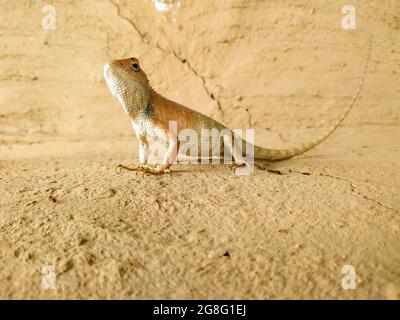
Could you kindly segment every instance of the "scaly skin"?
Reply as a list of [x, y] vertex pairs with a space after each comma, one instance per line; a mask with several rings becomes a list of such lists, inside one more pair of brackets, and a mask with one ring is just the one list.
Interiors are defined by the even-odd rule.
[[[186, 153], [191, 144], [179, 142], [178, 135], [185, 129], [192, 129], [200, 143], [197, 154], [198, 158], [205, 155], [209, 157], [222, 156], [227, 149], [234, 160], [234, 167], [239, 168], [243, 166], [250, 167], [251, 163], [244, 157], [245, 141], [239, 138], [238, 145], [229, 140], [225, 140], [222, 135], [213, 140], [208, 137], [205, 141], [202, 135], [202, 129], [223, 131], [234, 136], [232, 131], [217, 121], [209, 117], [163, 97], [152, 88], [146, 75], [140, 67], [137, 58], [129, 58], [121, 60], [115, 60], [104, 65], [104, 76], [107, 84], [112, 94], [120, 103], [132, 121], [132, 125], [139, 143], [139, 154], [140, 166], [130, 166], [120, 165], [119, 168], [135, 171], [142, 171], [152, 174], [169, 173], [169, 168], [174, 162], [178, 153]], [[255, 159], [274, 161], [286, 159], [299, 155], [313, 148], [328, 138], [344, 119], [356, 102], [363, 85], [368, 67], [370, 53], [369, 51], [363, 77], [350, 105], [331, 128], [325, 133], [313, 141], [294, 148], [281, 150], [264, 148], [257, 146], [253, 146]], [[147, 166], [150, 139], [164, 142], [167, 148], [162, 162], [155, 167]], [[176, 122], [176, 128], [170, 129], [170, 121]]]

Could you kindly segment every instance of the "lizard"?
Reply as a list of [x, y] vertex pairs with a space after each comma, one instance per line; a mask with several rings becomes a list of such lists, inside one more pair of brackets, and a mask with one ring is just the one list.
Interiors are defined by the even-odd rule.
[[[153, 89], [147, 76], [141, 67], [137, 58], [133, 57], [119, 60], [112, 60], [104, 65], [104, 78], [111, 93], [121, 105], [132, 121], [132, 126], [139, 143], [139, 159], [140, 165], [129, 166], [121, 164], [116, 168], [132, 171], [140, 171], [155, 175], [170, 173], [170, 167], [175, 161], [182, 148], [182, 144], [178, 137], [180, 132], [186, 128], [192, 129], [197, 134], [201, 141], [202, 130], [207, 129], [228, 132], [237, 138], [233, 132], [221, 123], [205, 115], [166, 98]], [[331, 127], [316, 139], [293, 148], [283, 149], [273, 149], [265, 148], [255, 145], [250, 145], [254, 151], [253, 156], [256, 160], [267, 161], [271, 162], [288, 159], [302, 154], [312, 149], [327, 139], [341, 124], [357, 101], [366, 78], [370, 56], [371, 44], [366, 61], [363, 75], [349, 105]], [[238, 138], [240, 143], [236, 144], [230, 139], [220, 139], [205, 146], [209, 149], [209, 157], [215, 156], [212, 150], [217, 150], [217, 156], [221, 156], [228, 151], [235, 162], [230, 166], [235, 170], [244, 167], [251, 167], [255, 164], [259, 169], [264, 169], [263, 163], [255, 161], [251, 162], [244, 157], [243, 146], [250, 144], [243, 139]], [[167, 146], [162, 162], [155, 166], [148, 165], [149, 145], [149, 139], [161, 141]], [[171, 130], [170, 124], [172, 120], [176, 125], [175, 130]]]

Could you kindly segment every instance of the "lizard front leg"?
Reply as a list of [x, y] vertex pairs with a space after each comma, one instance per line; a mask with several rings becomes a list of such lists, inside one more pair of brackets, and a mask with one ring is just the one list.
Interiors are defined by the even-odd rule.
[[169, 167], [174, 163], [178, 153], [180, 144], [175, 135], [170, 134], [168, 143], [168, 147], [164, 156], [161, 164], [153, 167], [146, 165], [147, 161], [148, 151], [148, 146], [147, 141], [145, 137], [140, 139], [139, 154], [140, 161], [143, 165], [135, 166], [126, 166], [121, 164], [117, 167], [120, 169], [124, 169], [130, 171], [139, 171], [150, 174], [154, 175], [158, 175], [166, 173], [170, 173]]
[[148, 142], [146, 136], [142, 135], [136, 133], [136, 136], [139, 142], [139, 162], [141, 163], [140, 167], [135, 165], [131, 166], [121, 164], [117, 166], [117, 169], [124, 169], [130, 171], [139, 171], [143, 169], [146, 165], [148, 160], [148, 152], [149, 154]]
[[175, 162], [179, 149], [180, 145], [180, 143], [176, 138], [175, 136], [171, 137], [170, 136], [168, 148], [164, 156], [162, 163], [155, 168], [159, 170], [162, 172], [168, 172], [169, 174], [169, 169], [171, 165]]
[[140, 136], [138, 137], [139, 143], [139, 161], [142, 165], [146, 165], [147, 163], [149, 150], [148, 149], [148, 142], [146, 137], [144, 136]]

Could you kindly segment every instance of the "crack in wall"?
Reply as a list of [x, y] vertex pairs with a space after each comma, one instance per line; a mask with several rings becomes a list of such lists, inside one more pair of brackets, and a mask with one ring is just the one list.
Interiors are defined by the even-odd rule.
[[224, 122], [224, 117], [225, 117], [221, 103], [215, 96], [208, 87], [205, 77], [200, 74], [192, 65], [188, 60], [181, 57], [173, 50], [168, 50], [164, 48], [157, 43], [153, 43], [147, 39], [146, 35], [140, 31], [136, 24], [127, 17], [122, 15], [121, 12], [120, 6], [112, 0], [109, 2], [115, 7], [117, 11], [117, 15], [122, 19], [129, 23], [131, 26], [141, 38], [143, 42], [149, 46], [154, 47], [158, 49], [163, 52], [172, 54], [175, 59], [179, 60], [182, 64], [186, 64], [189, 69], [195, 76], [201, 80], [204, 89], [206, 93], [210, 98], [216, 102], [219, 113], [220, 111], [222, 121]]
[[252, 120], [251, 113], [250, 113], [248, 108], [245, 108], [245, 110], [248, 116], [248, 124], [251, 129], [253, 126]]
[[[239, 106], [238, 108], [242, 109], [247, 113], [248, 119], [247, 123], [248, 123], [249, 128], [256, 128], [258, 124], [256, 120], [256, 122], [253, 122], [251, 113], [249, 109], [245, 107]], [[289, 143], [289, 142], [283, 135], [280, 131], [276, 131], [269, 127], [263, 127], [259, 126], [259, 128], [273, 133], [277, 135], [280, 140], [285, 143]]]
[[[326, 177], [340, 181], [342, 181], [347, 182], [350, 186], [352, 192], [354, 192], [363, 198], [367, 200], [371, 201], [375, 203], [379, 206], [388, 210], [396, 213], [398, 216], [391, 214], [394, 219], [399, 220], [400, 213], [397, 209], [391, 207], [384, 204], [378, 200], [369, 197], [369, 196], [365, 195], [360, 192], [356, 190], [356, 187], [352, 181], [348, 179], [331, 175], [327, 174], [319, 173], [316, 174], [319, 176]], [[289, 172], [298, 173], [298, 174], [307, 175], [312, 175], [312, 173], [308, 172], [302, 172], [290, 169], [289, 168]]]

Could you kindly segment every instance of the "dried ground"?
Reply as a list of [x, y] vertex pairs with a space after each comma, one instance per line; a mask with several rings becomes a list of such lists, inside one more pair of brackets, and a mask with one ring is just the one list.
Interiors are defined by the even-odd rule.
[[[278, 1], [184, 1], [175, 22], [155, 10], [150, 1], [53, 1], [57, 14], [57, 30], [45, 31], [40, 26], [44, 1], [1, 2], [0, 46], [0, 298], [168, 298], [183, 299], [234, 298], [344, 299], [357, 298], [400, 299], [400, 149], [399, 145], [400, 5], [396, 0], [375, 2], [353, 1], [357, 9], [358, 27], [353, 32], [340, 29], [342, 1]], [[137, 160], [137, 145], [126, 116], [110, 95], [102, 79], [102, 63], [112, 58], [136, 55], [156, 88], [165, 95], [220, 120], [233, 128], [256, 128], [256, 142], [264, 146], [285, 147], [306, 141], [322, 133], [347, 105], [355, 91], [365, 62], [370, 33], [373, 37], [370, 66], [360, 99], [342, 126], [326, 142], [300, 157], [274, 164], [272, 168], [282, 170], [282, 176], [259, 170], [249, 177], [237, 177], [225, 166], [176, 165], [172, 174], [158, 177], [115, 172], [115, 165]], [[341, 285], [344, 265], [354, 266], [357, 278], [357, 289], [345, 291]], [[56, 290], [44, 290], [42, 269], [47, 264], [56, 268]]]

